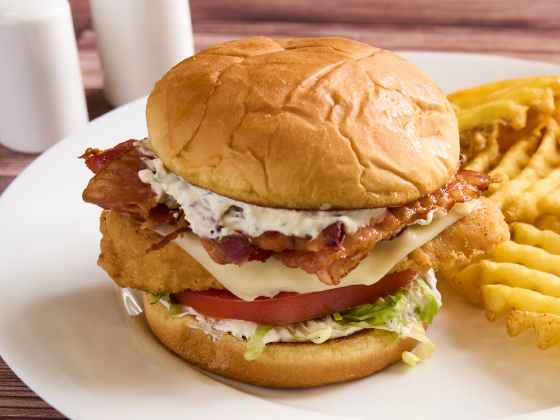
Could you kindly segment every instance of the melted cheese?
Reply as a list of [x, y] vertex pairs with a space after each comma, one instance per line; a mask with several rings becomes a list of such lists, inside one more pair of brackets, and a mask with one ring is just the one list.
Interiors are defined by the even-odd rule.
[[[183, 238], [176, 238], [173, 242], [185, 250], [202, 265], [222, 284], [230, 291], [238, 297], [247, 301], [251, 301], [260, 296], [267, 296], [271, 297], [282, 291], [287, 291], [301, 293], [308, 293], [357, 284], [371, 285], [377, 282], [408, 254], [431, 240], [448, 227], [469, 214], [480, 205], [478, 199], [467, 203], [457, 203], [444, 217], [434, 218], [430, 224], [409, 226], [400, 236], [390, 241], [382, 241], [378, 243], [367, 257], [337, 285], [333, 286], [326, 285], [319, 281], [316, 275], [311, 275], [300, 269], [290, 269], [277, 260], [272, 258], [263, 263], [259, 262], [251, 262], [239, 267], [235, 265], [219, 265], [212, 260], [202, 246], [199, 237], [192, 233], [185, 234]], [[160, 225], [152, 229], [163, 235], [170, 234], [172, 227]]]

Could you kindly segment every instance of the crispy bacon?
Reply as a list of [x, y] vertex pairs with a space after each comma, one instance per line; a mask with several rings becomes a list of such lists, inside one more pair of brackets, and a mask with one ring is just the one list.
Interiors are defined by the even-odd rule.
[[173, 240], [184, 233], [191, 231], [190, 227], [182, 227], [167, 235], [159, 242], [155, 244], [154, 244], [149, 248], [146, 250], [146, 254], [150, 252], [162, 249], [167, 245]]
[[232, 263], [240, 266], [250, 261], [266, 261], [272, 254], [273, 250], [266, 250], [253, 246], [248, 239], [240, 235], [230, 235], [218, 241], [208, 238], [201, 238], [201, 243], [214, 262], [224, 265]]
[[101, 151], [90, 148], [80, 157], [86, 159], [86, 165], [96, 174], [90, 181], [83, 193], [83, 200], [97, 205], [105, 209], [130, 214], [135, 220], [149, 222], [148, 226], [173, 219], [172, 212], [166, 205], [157, 202], [156, 195], [149, 184], [142, 183], [138, 175], [139, 171], [148, 168], [142, 159], [144, 155], [139, 148], [133, 147], [134, 140], [129, 140], [118, 145], [112, 149]]
[[[456, 202], [466, 202], [478, 197], [492, 183], [497, 181], [482, 173], [458, 170], [448, 183], [435, 192], [405, 205], [389, 208], [383, 221], [377, 224], [362, 227], [352, 234], [345, 233], [340, 222], [328, 226], [314, 239], [287, 235], [277, 232], [265, 232], [257, 237], [250, 237], [241, 233], [230, 235], [220, 240], [201, 238], [202, 244], [212, 259], [219, 264], [232, 264], [242, 265], [249, 261], [263, 261], [273, 256], [289, 267], [302, 269], [311, 274], [316, 274], [324, 284], [336, 284], [365, 258], [378, 241], [394, 238], [416, 220], [426, 218], [428, 213], [433, 210], [449, 211]], [[168, 221], [177, 225], [176, 231], [167, 236], [150, 250], [163, 248], [173, 239], [189, 229], [188, 222], [182, 217], [182, 212], [170, 209], [164, 204], [158, 203], [150, 185], [143, 183], [138, 176], [139, 171], [147, 168], [140, 149], [132, 146], [135, 140], [130, 140], [108, 150], [89, 149], [80, 157], [86, 159], [86, 164], [95, 174], [83, 194], [84, 201], [96, 204], [103, 208], [130, 214], [134, 219], [145, 222], [144, 227]]]
[[95, 174], [97, 174], [106, 167], [108, 162], [115, 160], [124, 152], [130, 149], [137, 140], [131, 139], [117, 145], [114, 148], [106, 150], [101, 150], [93, 148], [88, 148], [84, 154], [78, 157], [84, 159], [86, 166]]
[[430, 211], [439, 209], [448, 212], [456, 202], [466, 202], [479, 197], [490, 184], [497, 181], [486, 175], [471, 171], [458, 171], [447, 184], [435, 192], [410, 203], [389, 209], [383, 222], [370, 226], [361, 227], [353, 234], [347, 234], [339, 249], [335, 251], [321, 251], [317, 252], [286, 250], [277, 252], [273, 255], [287, 266], [293, 268], [299, 267], [311, 274], [316, 274], [324, 284], [338, 284], [342, 278], [355, 268], [363, 258], [365, 258], [377, 243], [382, 240], [391, 238], [402, 231], [406, 226], [421, 218], [425, 218]]

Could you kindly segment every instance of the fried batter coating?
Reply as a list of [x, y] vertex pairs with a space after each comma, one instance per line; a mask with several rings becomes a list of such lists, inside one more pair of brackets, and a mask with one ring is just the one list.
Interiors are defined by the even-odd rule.
[[455, 223], [441, 233], [432, 240], [421, 247], [413, 251], [393, 268], [390, 272], [396, 272], [411, 269], [416, 271], [420, 274], [426, 273], [431, 267], [435, 270], [451, 268], [455, 263], [465, 263], [479, 255], [490, 252], [499, 244], [509, 239], [509, 229], [499, 208], [494, 202], [484, 197], [478, 198], [482, 205], [469, 215]]
[[[174, 293], [187, 289], [198, 291], [208, 289], [226, 289], [213, 276], [183, 249], [172, 243], [162, 249], [148, 253], [145, 251], [152, 245], [162, 240], [162, 236], [150, 230], [141, 230], [139, 226], [126, 215], [111, 211], [103, 211], [100, 220], [103, 237], [101, 241], [101, 254], [97, 262], [120, 287], [130, 287], [150, 293], [165, 292]], [[464, 263], [478, 255], [489, 252], [497, 245], [509, 238], [509, 231], [502, 214], [494, 202], [483, 197], [479, 199], [482, 205], [471, 214], [455, 223], [422, 247], [412, 252], [395, 266], [391, 272], [413, 269], [419, 273], [424, 273], [431, 269], [449, 268], [456, 263]]]
[[100, 229], [103, 236], [101, 242], [101, 252], [97, 264], [105, 270], [118, 286], [135, 288], [152, 294], [162, 291], [174, 293], [187, 289], [198, 291], [208, 289], [226, 289], [208, 271], [186, 252], [173, 242], [161, 249], [146, 254], [146, 250], [163, 239], [161, 235], [148, 229], [144, 230], [127, 215], [105, 209], [100, 216]]

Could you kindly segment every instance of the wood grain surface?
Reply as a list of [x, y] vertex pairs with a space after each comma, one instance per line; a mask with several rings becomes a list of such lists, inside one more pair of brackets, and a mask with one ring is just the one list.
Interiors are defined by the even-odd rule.
[[[358, 40], [378, 47], [394, 50], [451, 51], [500, 55], [560, 63], [560, 1], [556, 0], [406, 0], [283, 0], [272, 1], [252, 0], [190, 0], [196, 50], [229, 40], [259, 35], [283, 37], [341, 36]], [[112, 108], [104, 102], [102, 93], [103, 81], [89, 6], [89, 0], [70, 0], [90, 119], [96, 118]], [[65, 419], [63, 415], [52, 408], [23, 384], [0, 358], [0, 419]], [[0, 193], [38, 156], [13, 152], [0, 145]]]

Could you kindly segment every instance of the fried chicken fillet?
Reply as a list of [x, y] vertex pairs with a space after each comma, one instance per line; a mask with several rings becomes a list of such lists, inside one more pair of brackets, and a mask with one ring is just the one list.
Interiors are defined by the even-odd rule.
[[[214, 277], [182, 248], [172, 243], [161, 249], [147, 253], [148, 248], [164, 239], [161, 235], [151, 230], [142, 230], [139, 224], [126, 215], [113, 211], [103, 211], [100, 218], [100, 228], [103, 235], [98, 263], [120, 287], [129, 287], [153, 294], [163, 291], [174, 293], [187, 289], [198, 291], [209, 289], [226, 289]], [[499, 209], [491, 200], [480, 197], [481, 206], [467, 216], [446, 229], [429, 242], [412, 252], [395, 266], [390, 272], [397, 272], [411, 269], [421, 274], [431, 269], [437, 270], [451, 268], [454, 264], [466, 262], [479, 255], [489, 252], [498, 244], [509, 238], [509, 230]]]

